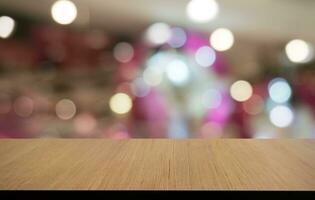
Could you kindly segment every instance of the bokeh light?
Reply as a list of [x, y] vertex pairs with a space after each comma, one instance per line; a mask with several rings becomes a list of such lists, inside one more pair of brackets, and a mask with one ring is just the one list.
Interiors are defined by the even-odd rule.
[[4, 38], [3, 39], [7, 38], [12, 34], [15, 27], [15, 22], [11, 17], [7, 16], [1, 16], [0, 19], [0, 38]]
[[121, 114], [125, 114], [129, 112], [131, 110], [132, 106], [132, 100], [127, 94], [123, 93], [117, 93], [111, 97], [109, 103], [110, 108], [114, 113]]
[[131, 85], [133, 95], [137, 97], [145, 97], [150, 92], [150, 88], [148, 84], [146, 84], [146, 83], [142, 77], [140, 77], [136, 78], [132, 83], [132, 87]]
[[188, 16], [193, 22], [202, 23], [208, 22], [215, 18], [219, 11], [219, 7], [217, 2], [214, 0], [192, 0], [187, 4], [186, 8], [186, 12]]
[[287, 102], [290, 98], [292, 94], [292, 92], [291, 88], [286, 80], [282, 78], [276, 78], [272, 80], [271, 80], [269, 84], [268, 85], [268, 89], [269, 95], [272, 100], [277, 103], [283, 103]]
[[77, 134], [84, 135], [89, 134], [96, 128], [97, 124], [96, 119], [91, 114], [87, 113], [81, 113], [75, 117], [74, 120], [74, 128]]
[[147, 29], [146, 34], [146, 39], [149, 44], [156, 45], [161, 45], [165, 43], [170, 40], [172, 34], [171, 29], [169, 25], [165, 23], [160, 22], [158, 23], [153, 24]]
[[237, 101], [242, 102], [247, 100], [252, 96], [253, 90], [251, 84], [248, 82], [243, 80], [239, 80], [239, 81], [234, 82], [230, 88], [230, 93], [232, 98]]
[[17, 98], [14, 103], [13, 107], [16, 114], [21, 117], [28, 117], [33, 113], [34, 107], [34, 102], [30, 97], [22, 96], [18, 98]]
[[116, 45], [113, 51], [115, 59], [120, 62], [125, 63], [131, 61], [134, 55], [134, 50], [132, 46], [129, 43], [125, 42], [121, 42], [117, 44]]
[[181, 60], [174, 60], [167, 65], [166, 70], [166, 74], [169, 80], [174, 84], [180, 86], [184, 85], [189, 81], [190, 75], [189, 69], [185, 62], [184, 62]]
[[74, 3], [68, 0], [58, 0], [52, 5], [51, 12], [52, 17], [54, 20], [55, 21], [60, 24], [65, 25], [71, 24], [76, 18], [77, 16], [77, 9]]
[[214, 64], [215, 60], [216, 60], [216, 56], [215, 52], [211, 47], [207, 46], [202, 46], [196, 51], [195, 55], [195, 59], [197, 63], [198, 64], [203, 67], [208, 67]]
[[172, 28], [171, 29], [171, 36], [168, 42], [169, 45], [173, 48], [179, 48], [183, 46], [186, 42], [187, 38], [187, 35], [184, 29], [178, 27], [174, 27]]
[[283, 105], [280, 105], [276, 106], [271, 110], [269, 114], [269, 118], [273, 125], [274, 125], [277, 127], [284, 128], [289, 126], [292, 122], [294, 118], [294, 116], [293, 111], [288, 107]]
[[55, 109], [57, 117], [63, 120], [68, 120], [72, 118], [73, 118], [76, 113], [76, 107], [73, 101], [69, 99], [63, 99], [57, 102]]
[[218, 51], [225, 51], [229, 49], [233, 46], [234, 42], [234, 38], [233, 34], [229, 29], [223, 28], [219, 28], [212, 33], [210, 37], [210, 43], [213, 48]]
[[308, 62], [313, 59], [314, 56], [313, 47], [308, 43], [303, 40], [297, 39], [291, 41], [286, 45], [285, 50], [286, 54], [290, 61], [294, 63], [304, 63]]

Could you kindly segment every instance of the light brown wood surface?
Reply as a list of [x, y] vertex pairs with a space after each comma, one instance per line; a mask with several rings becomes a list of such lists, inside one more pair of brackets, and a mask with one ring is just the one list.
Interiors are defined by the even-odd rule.
[[15, 139], [10, 140], [0, 140], [0, 189], [104, 189], [171, 190], [186, 189], [201, 190], [292, 190], [315, 190], [315, 140], [295, 140], [291, 139], [275, 140], [231, 139], [201, 140], [197, 139], [189, 140], [145, 139], [121, 140], [87, 139]]

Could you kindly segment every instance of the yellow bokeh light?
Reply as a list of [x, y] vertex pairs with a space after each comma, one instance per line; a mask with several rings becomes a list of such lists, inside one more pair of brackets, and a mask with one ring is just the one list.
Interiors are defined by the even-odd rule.
[[243, 80], [239, 80], [232, 84], [231, 88], [230, 89], [230, 93], [233, 99], [237, 101], [242, 102], [247, 100], [252, 96], [253, 90], [251, 84], [248, 82]]
[[234, 38], [233, 34], [229, 29], [223, 28], [219, 28], [212, 33], [210, 37], [210, 43], [213, 48], [218, 51], [225, 51], [229, 49], [233, 46], [234, 42]]
[[119, 114], [123, 114], [127, 113], [131, 110], [132, 106], [132, 101], [130, 97], [127, 94], [123, 93], [116, 93], [116, 94], [112, 96], [109, 102], [110, 109], [115, 113]]

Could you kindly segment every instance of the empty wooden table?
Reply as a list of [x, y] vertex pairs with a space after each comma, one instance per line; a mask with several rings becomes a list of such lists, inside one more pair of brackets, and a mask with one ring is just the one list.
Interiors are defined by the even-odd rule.
[[0, 189], [109, 189], [166, 190], [192, 189], [197, 190], [315, 190], [315, 140], [284, 139], [278, 140], [230, 139], [205, 140], [197, 139], [180, 140], [156, 139], [108, 140], [104, 139], [1, 139], [0, 144]]

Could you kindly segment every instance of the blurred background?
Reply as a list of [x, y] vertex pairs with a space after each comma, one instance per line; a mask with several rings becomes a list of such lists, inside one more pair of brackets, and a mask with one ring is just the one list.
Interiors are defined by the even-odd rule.
[[315, 30], [315, 1], [311, 0], [171, 0], [71, 0], [0, 0], [0, 138], [112, 138], [116, 139], [137, 138], [315, 138], [315, 64], [314, 60]]

